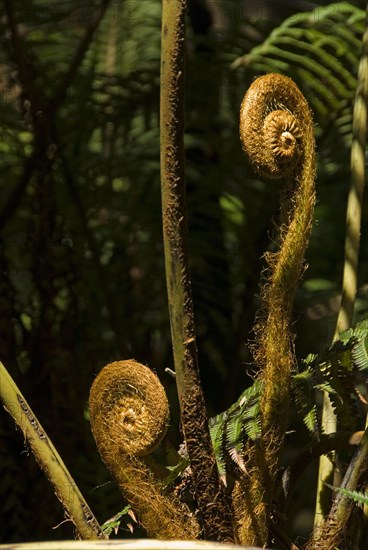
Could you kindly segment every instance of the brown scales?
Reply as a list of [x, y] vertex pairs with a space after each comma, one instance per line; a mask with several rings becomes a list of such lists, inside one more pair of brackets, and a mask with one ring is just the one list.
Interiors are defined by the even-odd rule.
[[315, 149], [312, 117], [305, 98], [292, 80], [279, 74], [269, 74], [256, 79], [246, 93], [241, 106], [240, 119], [240, 134], [242, 145], [251, 165], [258, 174], [274, 180], [283, 178], [287, 181], [288, 193], [282, 194], [281, 211], [282, 222], [279, 231], [279, 250], [275, 253], [266, 253], [268, 266], [267, 275], [261, 289], [262, 304], [254, 329], [256, 340], [253, 350], [259, 378], [263, 381], [263, 393], [261, 401], [261, 414], [262, 436], [257, 446], [249, 444], [245, 452], [252, 475], [236, 482], [233, 494], [233, 503], [241, 544], [262, 544], [266, 543], [272, 509], [275, 477], [277, 473], [284, 435], [287, 428], [291, 371], [294, 365], [293, 336], [290, 328], [293, 299], [303, 269], [304, 257], [312, 225], [315, 196], [314, 182], [315, 176]]
[[117, 361], [104, 367], [94, 381], [90, 392], [89, 405], [92, 431], [99, 451], [104, 462], [114, 476], [122, 492], [138, 515], [140, 522], [150, 536], [157, 538], [190, 540], [198, 538], [199, 530], [197, 523], [187, 508], [180, 503], [173, 495], [166, 495], [163, 484], [158, 480], [140, 458], [152, 452], [160, 443], [165, 434], [169, 419], [169, 407], [165, 392], [156, 375], [147, 367], [131, 359], [126, 361]]

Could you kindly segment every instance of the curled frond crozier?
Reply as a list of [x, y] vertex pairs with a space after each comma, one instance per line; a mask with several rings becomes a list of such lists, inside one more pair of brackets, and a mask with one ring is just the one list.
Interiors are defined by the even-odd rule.
[[287, 422], [290, 379], [294, 361], [291, 326], [291, 315], [294, 296], [304, 265], [304, 256], [312, 226], [315, 197], [315, 147], [312, 116], [307, 102], [300, 90], [290, 78], [277, 74], [268, 74], [255, 80], [245, 94], [240, 110], [240, 134], [242, 145], [254, 169], [260, 174], [272, 179], [284, 177], [289, 183], [289, 193], [282, 195], [281, 210], [283, 214], [283, 223], [279, 230], [279, 251], [266, 255], [269, 267], [267, 279], [261, 289], [262, 304], [255, 327], [256, 343], [254, 350], [255, 361], [259, 369], [259, 377], [265, 381], [264, 392], [261, 405], [263, 433], [268, 440], [270, 429], [277, 440], [282, 441]]
[[151, 453], [160, 443], [165, 434], [169, 419], [169, 406], [165, 392], [156, 375], [147, 367], [133, 360], [114, 362], [104, 367], [94, 381], [90, 393], [90, 413], [93, 432], [98, 447], [104, 449], [104, 453], [108, 453], [112, 446], [119, 452], [138, 457]]
[[254, 170], [261, 175], [273, 179], [278, 179], [293, 173], [303, 161], [304, 150], [303, 137], [305, 130], [306, 121], [310, 120], [308, 104], [298, 88], [292, 80], [284, 76], [276, 74], [269, 74], [257, 79], [244, 96], [240, 113], [240, 134], [242, 145]]
[[290, 78], [277, 74], [268, 74], [255, 80], [245, 94], [240, 110], [240, 134], [242, 145], [254, 170], [260, 175], [274, 180], [284, 178], [287, 183], [287, 190], [281, 197], [281, 223], [278, 236], [278, 251], [265, 254], [268, 265], [267, 274], [260, 291], [261, 305], [254, 328], [255, 342], [253, 349], [254, 359], [263, 389], [260, 405], [261, 415], [261, 435], [258, 446], [248, 445], [244, 453], [248, 459], [248, 467], [252, 474], [244, 481], [236, 482], [233, 493], [233, 501], [237, 524], [238, 537], [242, 544], [265, 544], [274, 494], [274, 483], [279, 467], [280, 453], [288, 423], [291, 373], [295, 365], [293, 345], [294, 336], [291, 329], [292, 308], [295, 292], [304, 268], [304, 257], [312, 226], [315, 197], [315, 147], [312, 116], [306, 100], [297, 86]]
[[92, 431], [99, 451], [103, 460], [115, 478], [122, 492], [138, 516], [141, 524], [150, 537], [165, 539], [192, 540], [198, 538], [199, 530], [197, 522], [187, 507], [183, 505], [172, 495], [167, 495], [163, 483], [156, 478], [144, 462], [144, 457], [155, 449], [160, 443], [166, 432], [169, 419], [169, 407], [165, 392], [157, 376], [147, 367], [131, 359], [126, 361], [118, 361], [105, 366], [94, 381], [90, 393], [89, 406]]

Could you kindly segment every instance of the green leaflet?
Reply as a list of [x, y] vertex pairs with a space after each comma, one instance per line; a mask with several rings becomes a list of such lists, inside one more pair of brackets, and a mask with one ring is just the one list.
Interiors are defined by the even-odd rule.
[[338, 416], [341, 429], [350, 429], [359, 422], [360, 418], [358, 407], [358, 401], [355, 389], [355, 375], [368, 372], [368, 319], [357, 324], [355, 328], [342, 332], [338, 340], [334, 342], [330, 348], [317, 355], [310, 355], [302, 363], [302, 370], [293, 376], [292, 383], [298, 409], [303, 416], [303, 420], [310, 431], [314, 432], [319, 427], [313, 421], [316, 416], [315, 390], [327, 391], [330, 397], [333, 406]]
[[341, 340], [345, 342], [354, 341], [352, 349], [352, 358], [354, 367], [360, 371], [368, 370], [368, 320], [366, 319], [357, 324], [355, 328], [343, 332], [340, 336]]
[[355, 501], [355, 502], [359, 502], [363, 504], [368, 504], [368, 495], [358, 491], [348, 490], [340, 487], [336, 487], [326, 483], [327, 486], [334, 491], [335, 491]]
[[368, 355], [367, 350], [368, 346], [367, 335], [362, 340], [358, 341], [354, 346], [352, 352], [352, 356], [354, 364], [358, 370], [363, 371], [368, 369]]
[[223, 442], [225, 435], [224, 429], [227, 415], [226, 411], [220, 414], [215, 417], [209, 419], [209, 426], [210, 434], [215, 455], [220, 478], [225, 482], [226, 478], [226, 458], [224, 449]]
[[315, 355], [309, 355], [305, 361], [306, 368], [302, 371], [293, 375], [292, 380], [292, 391], [294, 396], [298, 411], [302, 416], [307, 429], [312, 433], [318, 432], [319, 428], [317, 413], [317, 409], [315, 397], [315, 387], [317, 382], [313, 370], [310, 365], [315, 358]]
[[245, 442], [247, 438], [254, 440], [260, 437], [261, 432], [260, 419], [260, 401], [262, 386], [261, 382], [256, 380], [251, 387], [246, 389], [235, 403], [230, 408], [210, 419], [209, 424], [210, 432], [218, 467], [221, 478], [224, 480], [226, 475], [226, 461], [227, 455], [241, 470], [245, 471], [245, 466], [242, 454]]

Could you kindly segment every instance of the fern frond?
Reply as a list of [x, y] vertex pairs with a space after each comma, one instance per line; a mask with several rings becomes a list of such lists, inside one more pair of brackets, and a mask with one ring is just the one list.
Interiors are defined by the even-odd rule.
[[245, 465], [243, 460], [241, 454], [243, 450], [243, 419], [240, 410], [234, 412], [230, 418], [229, 416], [225, 428], [225, 447], [233, 461], [238, 465], [241, 470], [245, 471]]
[[310, 354], [304, 361], [305, 369], [293, 375], [292, 380], [292, 390], [296, 403], [298, 412], [302, 415], [304, 423], [311, 434], [319, 431], [316, 400], [315, 395], [316, 391], [316, 380], [313, 370], [310, 365], [316, 356]]
[[224, 448], [223, 444], [227, 415], [227, 411], [209, 419], [209, 427], [211, 439], [214, 450], [215, 455], [220, 478], [223, 480], [226, 478], [226, 460]]
[[353, 346], [352, 353], [352, 357], [355, 368], [362, 372], [368, 370], [368, 320], [366, 319], [357, 324], [355, 328], [353, 329], [352, 338], [355, 338], [355, 342]]
[[339, 339], [334, 342], [330, 348], [317, 355], [310, 355], [302, 362], [301, 371], [293, 376], [292, 385], [299, 413], [303, 416], [303, 421], [312, 433], [318, 427], [314, 422], [316, 414], [315, 390], [325, 391], [329, 394], [332, 405], [338, 415], [342, 427], [349, 429], [360, 419], [355, 388], [355, 375], [368, 370], [368, 320], [362, 320], [354, 328], [341, 332]]
[[[338, 416], [340, 422], [343, 429], [348, 429], [357, 422], [359, 418], [355, 390], [355, 383], [353, 370], [352, 347], [345, 345], [340, 341], [336, 341], [328, 351], [319, 355], [315, 365], [316, 372], [320, 372], [319, 373], [324, 382], [327, 382], [328, 386], [323, 389], [329, 393], [332, 406]], [[328, 385], [332, 388], [333, 392], [329, 390]]]
[[361, 492], [352, 490], [348, 490], [341, 487], [335, 487], [327, 483], [326, 482], [326, 486], [327, 486], [334, 491], [342, 494], [342, 495], [347, 497], [355, 501], [365, 505], [368, 505], [368, 494], [365, 494]]
[[223, 478], [226, 474], [226, 461], [227, 455], [243, 471], [247, 470], [242, 455], [246, 439], [256, 440], [261, 434], [260, 405], [260, 400], [262, 389], [262, 385], [259, 381], [255, 381], [251, 387], [246, 389], [235, 403], [230, 408], [210, 419], [209, 423], [212, 442], [220, 475]]

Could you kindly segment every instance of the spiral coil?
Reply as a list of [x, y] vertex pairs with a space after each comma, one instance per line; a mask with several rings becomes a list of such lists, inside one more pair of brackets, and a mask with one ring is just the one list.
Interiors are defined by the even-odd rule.
[[147, 367], [131, 359], [124, 361], [116, 361], [104, 367], [94, 381], [90, 393], [90, 414], [92, 430], [98, 447], [104, 454], [114, 449], [131, 456], [142, 456], [150, 453], [158, 446], [166, 432], [169, 418], [169, 406], [165, 392], [160, 382], [154, 373]]
[[241, 105], [240, 116], [240, 135], [242, 146], [254, 170], [261, 175], [273, 179], [278, 179], [289, 175], [296, 171], [303, 161], [305, 125], [310, 121], [309, 107], [304, 97], [296, 85], [290, 78], [277, 74], [269, 74], [256, 79], [246, 93]]

